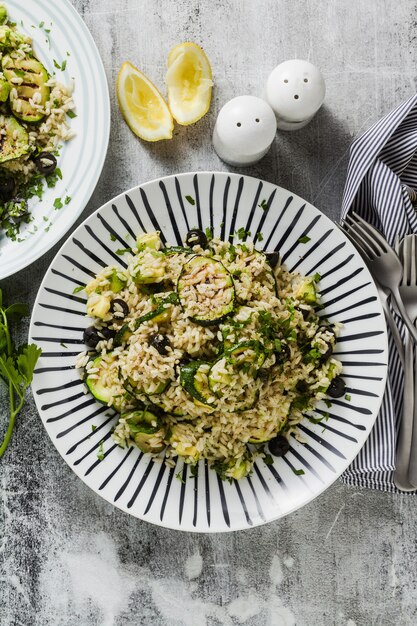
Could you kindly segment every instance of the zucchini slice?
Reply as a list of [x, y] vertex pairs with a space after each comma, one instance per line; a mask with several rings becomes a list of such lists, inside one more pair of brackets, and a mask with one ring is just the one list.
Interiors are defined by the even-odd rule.
[[177, 290], [183, 310], [193, 322], [206, 326], [218, 324], [233, 311], [235, 303], [235, 290], [232, 276], [221, 262], [205, 256], [196, 255], [184, 264], [177, 285]]
[[[12, 90], [16, 88], [17, 98], [10, 97], [10, 104], [12, 112], [17, 118], [30, 123], [38, 122], [43, 119], [44, 114], [30, 104], [30, 100], [43, 107], [44, 107], [50, 96], [50, 89], [47, 84], [49, 78], [46, 70], [42, 63], [33, 57], [25, 57], [22, 59], [16, 59], [8, 55], [3, 57], [2, 64], [3, 73], [10, 85]], [[15, 79], [21, 79], [22, 81], [19, 85], [12, 80]]]
[[0, 128], [5, 134], [1, 134], [0, 151], [0, 163], [1, 163], [18, 158], [27, 153], [29, 149], [29, 137], [27, 132], [15, 118], [11, 116], [0, 116]]
[[[106, 367], [105, 373], [102, 364], [103, 356], [97, 356], [93, 362], [94, 368], [98, 368], [97, 378], [93, 378], [92, 375], [88, 375], [85, 381], [88, 388], [97, 401], [107, 405], [112, 399], [112, 405], [117, 412], [120, 412], [123, 398], [119, 393], [120, 383], [118, 376], [118, 370], [110, 370]], [[111, 372], [110, 384], [105, 382], [105, 375], [110, 376], [109, 372]]]
[[185, 390], [196, 400], [204, 405], [213, 406], [214, 397], [209, 387], [207, 378], [210, 368], [210, 364], [202, 361], [193, 361], [180, 368], [180, 383]]
[[160, 453], [165, 447], [163, 440], [166, 433], [166, 429], [162, 424], [160, 419], [155, 414], [148, 410], [136, 411], [123, 414], [122, 417], [126, 419], [126, 423], [128, 426], [133, 439], [141, 451], [145, 453]]

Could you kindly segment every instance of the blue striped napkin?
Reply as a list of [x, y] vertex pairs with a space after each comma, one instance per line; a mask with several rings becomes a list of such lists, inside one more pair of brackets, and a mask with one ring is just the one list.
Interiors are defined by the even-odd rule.
[[[342, 220], [351, 211], [355, 211], [382, 232], [390, 244], [395, 246], [395, 237], [417, 232], [417, 213], [411, 199], [417, 199], [417, 93], [376, 123], [352, 143], [342, 208]], [[347, 484], [397, 492], [393, 480], [397, 428], [402, 411], [403, 376], [400, 362], [389, 330], [389, 366], [387, 387], [375, 426], [360, 453], [341, 478]], [[399, 326], [403, 340], [405, 332], [400, 320]]]

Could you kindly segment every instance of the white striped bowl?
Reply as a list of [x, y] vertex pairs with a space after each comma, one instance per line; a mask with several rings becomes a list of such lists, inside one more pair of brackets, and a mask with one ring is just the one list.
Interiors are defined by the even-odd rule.
[[[387, 346], [385, 322], [372, 278], [352, 245], [330, 220], [314, 207], [284, 189], [251, 177], [222, 173], [196, 173], [168, 177], [147, 183], [118, 196], [86, 220], [62, 247], [45, 276], [34, 307], [29, 337], [44, 349], [34, 377], [33, 391], [42, 420], [56, 448], [76, 474], [97, 493], [126, 512], [153, 523], [181, 530], [208, 532], [243, 529], [282, 517], [315, 498], [337, 478], [356, 456], [369, 434], [380, 406], [386, 380]], [[200, 462], [198, 476], [191, 476], [188, 466], [179, 461], [174, 469], [156, 464], [136, 448], [122, 450], [111, 440], [111, 430], [116, 420], [114, 413], [84, 393], [78, 372], [73, 368], [76, 354], [84, 349], [82, 334], [89, 321], [85, 317], [85, 296], [73, 293], [74, 287], [84, 284], [107, 264], [126, 263], [115, 251], [133, 244], [136, 233], [158, 229], [169, 244], [178, 245], [191, 227], [212, 227], [216, 235], [226, 238], [241, 227], [254, 234], [263, 232], [262, 246], [269, 250], [278, 250], [289, 269], [308, 274], [320, 273], [324, 308], [320, 315], [344, 325], [334, 353], [344, 364], [343, 374], [350, 399], [334, 399], [330, 408], [321, 402], [314, 413], [316, 418], [328, 411], [329, 419], [317, 425], [306, 420], [299, 427], [307, 442], [303, 445], [292, 438], [289, 454], [268, 466], [258, 458], [252, 476], [231, 484], [222, 482], [204, 462]], [[96, 458], [100, 443], [104, 442], [104, 460]], [[269, 209], [265, 212], [259, 205], [265, 200]], [[310, 238], [306, 244], [298, 242], [303, 237]], [[195, 200], [194, 205], [187, 201], [187, 195]]]
[[[46, 188], [42, 199], [32, 198], [29, 203], [34, 220], [22, 229], [22, 242], [12, 242], [0, 234], [0, 280], [28, 266], [45, 253], [64, 235], [84, 209], [100, 176], [107, 150], [110, 126], [110, 104], [106, 77], [99, 53], [92, 37], [83, 21], [68, 0], [14, 0], [6, 3], [10, 18], [17, 23], [18, 29], [32, 37], [35, 52], [51, 75], [56, 71], [56, 78], [67, 85], [74, 78], [74, 97], [77, 117], [69, 121], [76, 134], [74, 138], [64, 144], [58, 162], [64, 178], [52, 189]], [[71, 196], [71, 201], [59, 210], [54, 210], [54, 199]], [[65, 71], [56, 70], [54, 59], [61, 65], [66, 60]]]

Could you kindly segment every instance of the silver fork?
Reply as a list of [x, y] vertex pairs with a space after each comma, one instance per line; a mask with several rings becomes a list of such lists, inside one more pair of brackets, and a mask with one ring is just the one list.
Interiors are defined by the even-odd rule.
[[[407, 235], [400, 244], [399, 255], [402, 260], [404, 269], [404, 274], [402, 282], [400, 286], [400, 293], [409, 316], [415, 323], [417, 315], [417, 235]], [[410, 450], [409, 454], [408, 481], [414, 490], [417, 486], [417, 404], [416, 400], [417, 378], [417, 363], [414, 359], [414, 391], [415, 395], [414, 406], [411, 422], [411, 432], [408, 433]]]
[[353, 213], [354, 218], [348, 215], [344, 222], [345, 228], [351, 237], [355, 242], [356, 246], [364, 258], [371, 273], [381, 286], [388, 289], [391, 293], [398, 308], [400, 314], [411, 336], [417, 343], [417, 329], [409, 318], [406, 311], [400, 295], [399, 288], [403, 273], [402, 265], [397, 255], [384, 238], [375, 228], [371, 226], [357, 214]]
[[[410, 469], [413, 456], [412, 443], [414, 424], [414, 416], [416, 412], [415, 379], [415, 365], [413, 353], [413, 344], [408, 333], [406, 339], [403, 400], [403, 412], [399, 427], [395, 461], [394, 482], [397, 488], [403, 491], [412, 491], [416, 489], [410, 478]], [[415, 236], [406, 236], [401, 242], [396, 244], [396, 250], [403, 267], [403, 274], [399, 290], [408, 314], [414, 320], [417, 315], [417, 284], [415, 251]]]
[[[389, 306], [390, 293], [388, 289], [381, 286], [377, 280], [375, 283], [384, 313], [387, 324], [389, 327], [403, 368], [404, 370], [405, 361], [404, 346], [398, 329]], [[358, 247], [356, 240], [352, 237], [348, 231], [344, 229], [341, 225], [335, 222], [336, 226], [344, 233], [356, 248]], [[370, 271], [371, 273], [371, 269], [369, 266], [367, 256], [362, 258]]]

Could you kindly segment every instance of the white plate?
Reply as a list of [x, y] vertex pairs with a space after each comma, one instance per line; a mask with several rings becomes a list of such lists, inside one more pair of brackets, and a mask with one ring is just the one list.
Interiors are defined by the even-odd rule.
[[[43, 350], [34, 378], [33, 391], [42, 420], [56, 448], [77, 475], [97, 493], [123, 510], [149, 522], [181, 530], [207, 532], [243, 529], [282, 517], [313, 499], [332, 483], [349, 465], [368, 437], [380, 406], [386, 380], [387, 346], [385, 321], [373, 281], [362, 260], [350, 243], [331, 221], [311, 205], [284, 189], [251, 177], [222, 173], [196, 173], [164, 178], [147, 183], [115, 198], [87, 219], [64, 245], [52, 263], [39, 290], [30, 326], [30, 339], [37, 342]], [[279, 250], [288, 267], [306, 274], [320, 273], [324, 309], [321, 314], [330, 320], [345, 322], [335, 352], [344, 365], [343, 373], [351, 400], [335, 399], [330, 409], [321, 401], [317, 410], [329, 413], [329, 420], [316, 425], [306, 420], [300, 425], [307, 442], [304, 446], [291, 438], [291, 451], [284, 457], [275, 459], [272, 467], [257, 459], [252, 476], [231, 484], [222, 481], [201, 461], [197, 478], [190, 475], [189, 468], [179, 460], [175, 469], [156, 464], [136, 448], [124, 450], [112, 443], [110, 431], [116, 420], [113, 411], [96, 403], [92, 396], [84, 395], [78, 372], [73, 369], [76, 354], [85, 349], [81, 335], [88, 322], [85, 316], [85, 293], [73, 293], [74, 287], [85, 283], [106, 265], [125, 262], [114, 251], [132, 244], [136, 233], [158, 229], [170, 244], [178, 245], [189, 229], [196, 227], [214, 227], [215, 234], [226, 238], [241, 227], [253, 234], [263, 232], [262, 248]], [[98, 461], [97, 452], [103, 439], [105, 459]], [[259, 206], [264, 199], [270, 208], [265, 212]], [[185, 199], [191, 195], [195, 200], [194, 206]], [[305, 236], [311, 238], [306, 244], [298, 241]], [[297, 476], [293, 471], [301, 469], [306, 473]]]
[[[22, 235], [26, 240], [20, 243], [12, 242], [0, 234], [0, 280], [28, 266], [45, 253], [67, 232], [85, 207], [94, 189], [102, 169], [107, 150], [110, 126], [110, 104], [106, 77], [99, 53], [92, 37], [85, 24], [68, 0], [14, 0], [6, 3], [10, 18], [17, 23], [18, 29], [32, 37], [35, 53], [51, 74], [55, 72], [58, 80], [68, 85], [72, 77], [75, 82], [74, 97], [77, 117], [69, 121], [76, 134], [74, 138], [64, 143], [58, 163], [64, 178], [52, 189], [46, 189], [42, 199], [32, 198], [29, 202], [34, 221], [22, 228]], [[54, 199], [71, 196], [71, 202], [58, 211], [53, 208]], [[54, 59], [60, 64], [66, 59], [67, 63], [64, 73], [54, 67]], [[50, 221], [52, 226], [46, 231]], [[50, 29], [49, 35], [44, 29]], [[43, 22], [43, 28], [38, 27]]]

